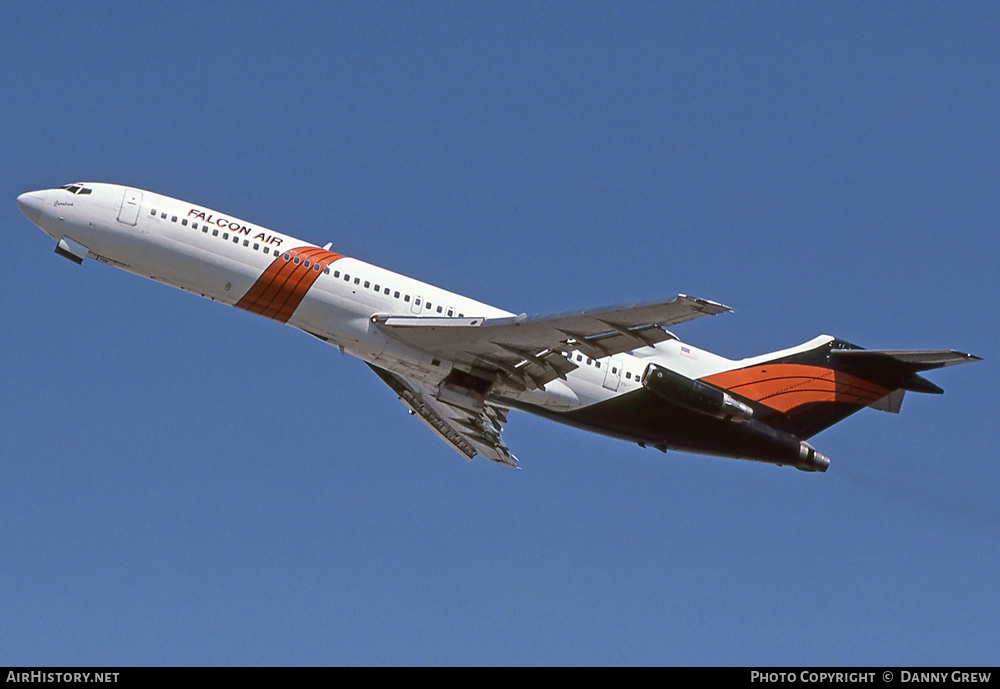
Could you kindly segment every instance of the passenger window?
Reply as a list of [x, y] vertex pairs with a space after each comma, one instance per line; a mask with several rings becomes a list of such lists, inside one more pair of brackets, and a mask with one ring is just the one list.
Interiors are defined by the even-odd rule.
[[442, 306], [439, 305], [436, 309], [437, 313], [442, 313]]
[[449, 308], [447, 314], [448, 317], [452, 317], [453, 315], [453, 309]]
[[306, 269], [307, 267], [307, 270], [310, 266], [310, 262], [309, 260], [305, 260], [303, 264]]
[[204, 233], [208, 233], [208, 227], [209, 226], [205, 225], [203, 226], [202, 227], [202, 232]]
[[381, 291], [380, 290], [380, 286], [377, 284], [374, 285], [374, 290], [377, 292]]
[[416, 306], [420, 306], [421, 302], [421, 300], [418, 296], [416, 299], [415, 297], [414, 303]]
[[612, 370], [612, 374], [617, 374], [618, 372], [617, 368], [615, 367], [613, 367]]
[[196, 230], [199, 229], [199, 226], [197, 222], [193, 222], [192, 224], [192, 228]]
[[[397, 299], [400, 298], [400, 292], [396, 291], [395, 291], [393, 296]], [[408, 296], [407, 299], [408, 301]]]
[[356, 285], [360, 284], [360, 279], [356, 277], [354, 279], [354, 284]]
[[330, 271], [329, 268], [325, 268], [323, 272], [327, 275], [330, 275]]
[[229, 235], [228, 232], [224, 232], [223, 234], [223, 238], [224, 240], [228, 240], [229, 239]]
[[254, 243], [253, 248], [255, 250], [259, 250], [259, 243]]
[[290, 256], [287, 252], [282, 255], [283, 260], [287, 261], [286, 262], [290, 260]]
[[390, 288], [386, 287], [385, 289], [384, 287], [384, 293], [385, 295], [389, 295], [390, 293]]
[[596, 368], [598, 368], [598, 370], [601, 366], [601, 364], [599, 361], [595, 363]]
[[313, 263], [313, 270], [317, 272], [321, 270], [321, 266], [319, 263], [315, 263], [314, 265]]
[[344, 280], [349, 282], [350, 281], [350, 277], [349, 275], [345, 273], [344, 276]]
[[[430, 302], [426, 302], [426, 308], [429, 310], [433, 308], [431, 303]], [[419, 300], [417, 303], [419, 304]]]
[[369, 281], [365, 281], [364, 284], [364, 286], [366, 289], [369, 288], [371, 283]]
[[270, 248], [265, 246], [263, 250], [263, 251], [265, 254], [269, 254], [270, 252]]
[[188, 225], [188, 221], [185, 217], [185, 219], [182, 219], [181, 222], [182, 226], [186, 226]]
[[214, 229], [212, 233], [213, 236], [218, 236], [219, 232], [219, 230], [218, 229]]
[[340, 276], [340, 272], [338, 271], [334, 271], [333, 275], [335, 278], [339, 278]]
[[157, 212], [155, 209], [151, 209], [151, 213], [149, 213], [153, 216], [155, 216]]
[[297, 265], [300, 264], [300, 257], [296, 256], [293, 260], [293, 263]]
[[177, 221], [177, 216], [172, 216], [170, 221], [176, 223]]
[[410, 295], [405, 295], [404, 300], [404, 302], [409, 302], [410, 300]]
[[590, 358], [586, 358], [588, 359], [586, 361], [587, 365], [591, 365], [593, 364], [593, 360]]
[[626, 376], [627, 379], [631, 380], [632, 376], [631, 372], [626, 372], [625, 376]]
[[576, 359], [577, 362], [581, 362], [582, 360], [582, 355], [577, 354]]
[[234, 244], [239, 244], [239, 238], [237, 235], [233, 235], [233, 240]]
[[243, 246], [245, 247], [249, 247], [249, 242], [248, 240], [244, 240], [243, 242]]
[[161, 215], [161, 219], [165, 219], [167, 218], [167, 214], [164, 212], [162, 212]]

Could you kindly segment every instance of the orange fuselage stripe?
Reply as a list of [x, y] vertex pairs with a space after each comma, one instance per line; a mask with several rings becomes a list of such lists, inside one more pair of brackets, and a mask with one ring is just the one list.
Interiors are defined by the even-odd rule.
[[[304, 247], [288, 250], [274, 260], [240, 300], [234, 306], [282, 322], [287, 322], [317, 279], [329, 265], [344, 256], [316, 247]], [[308, 259], [309, 267], [304, 264]]]
[[824, 367], [799, 364], [766, 364], [709, 375], [703, 380], [731, 391], [745, 398], [759, 402], [784, 413], [806, 403], [828, 401], [867, 405], [887, 395], [890, 391], [862, 378]]

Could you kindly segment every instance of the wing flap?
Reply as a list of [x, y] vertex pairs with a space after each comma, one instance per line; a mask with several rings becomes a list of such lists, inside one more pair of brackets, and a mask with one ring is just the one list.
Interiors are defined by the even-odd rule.
[[478, 455], [504, 465], [517, 468], [517, 458], [510, 452], [501, 436], [502, 425], [506, 420], [506, 411], [489, 404], [482, 404], [479, 410], [472, 410], [442, 401], [436, 398], [432, 389], [381, 368], [369, 364], [370, 368], [393, 390], [408, 409], [446, 443], [468, 460]]

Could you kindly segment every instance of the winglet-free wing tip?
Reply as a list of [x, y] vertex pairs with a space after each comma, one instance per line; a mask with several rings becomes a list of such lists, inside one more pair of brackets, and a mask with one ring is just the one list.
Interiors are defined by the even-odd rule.
[[713, 315], [726, 312], [733, 313], [734, 309], [733, 308], [715, 301], [691, 296], [684, 294], [680, 294], [679, 297], [680, 298], [695, 302], [701, 306], [702, 306], [705, 311]]
[[493, 460], [498, 463], [510, 468], [520, 471], [521, 469], [518, 458], [512, 454], [509, 454], [506, 458], [499, 460]]

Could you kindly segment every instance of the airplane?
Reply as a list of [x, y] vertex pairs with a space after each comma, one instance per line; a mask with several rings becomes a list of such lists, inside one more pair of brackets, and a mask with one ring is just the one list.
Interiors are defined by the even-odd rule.
[[980, 359], [954, 350], [868, 350], [825, 334], [796, 347], [734, 361], [682, 342], [667, 329], [696, 318], [732, 311], [721, 303], [685, 295], [624, 305], [535, 315], [515, 314], [333, 251], [208, 208], [144, 190], [109, 183], [75, 183], [19, 195], [16, 205], [29, 219], [56, 242], [55, 253], [78, 264], [89, 258], [288, 325], [363, 360], [413, 414], [464, 458], [482, 457], [515, 468], [518, 462], [500, 435], [510, 410], [522, 411], [647, 447], [757, 461], [825, 473], [831, 461], [807, 440], [864, 407], [898, 413], [905, 392], [943, 393], [918, 373]]

